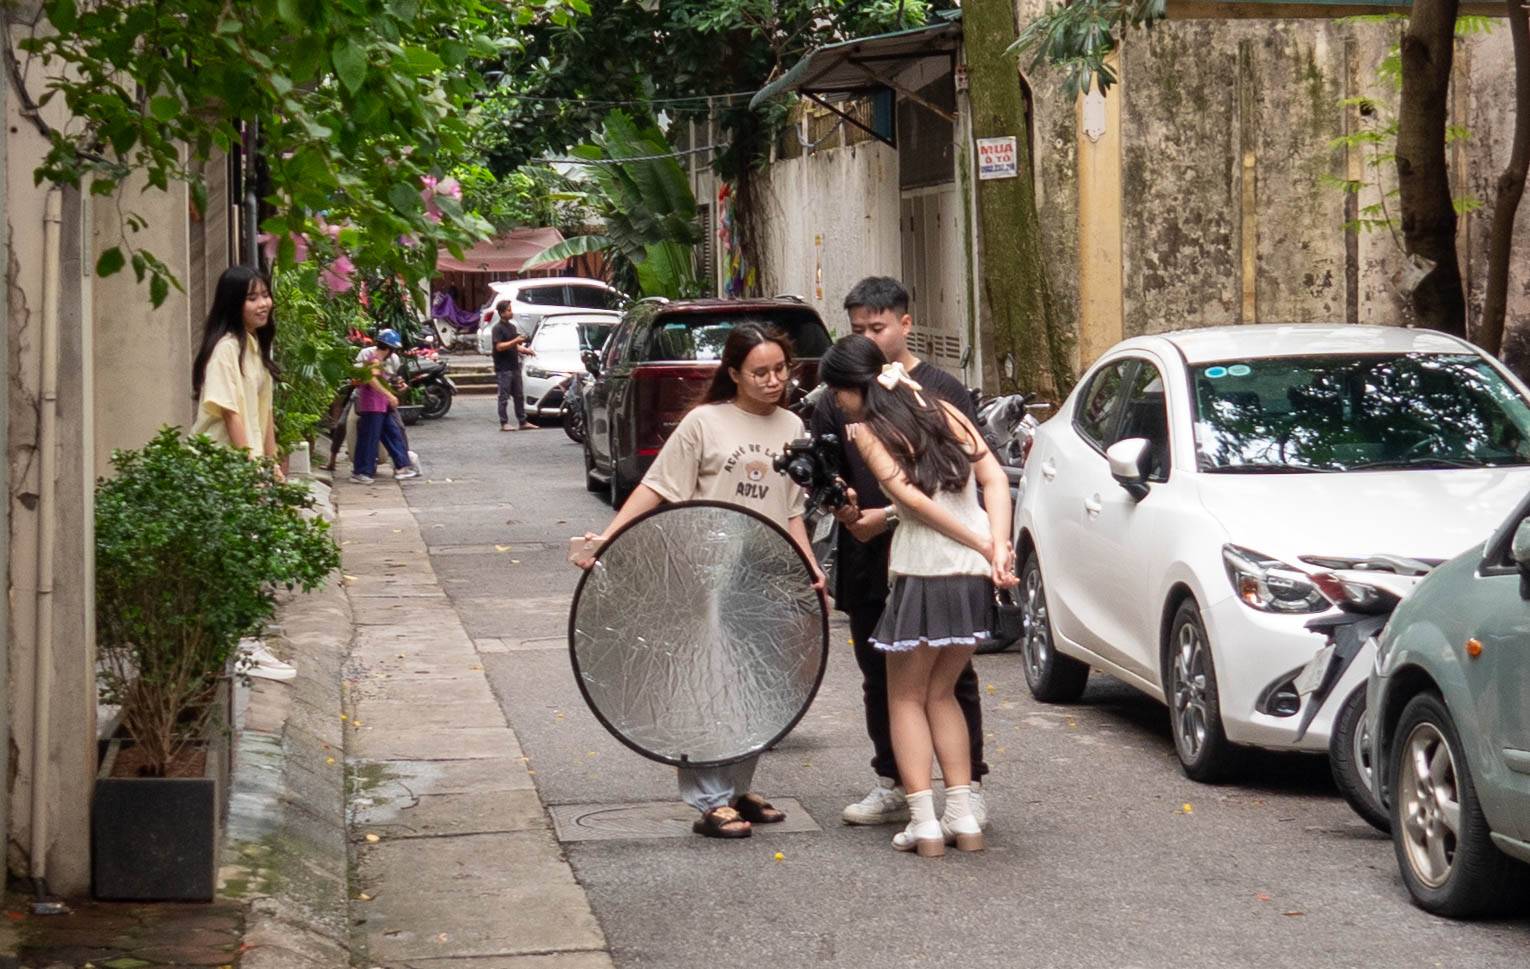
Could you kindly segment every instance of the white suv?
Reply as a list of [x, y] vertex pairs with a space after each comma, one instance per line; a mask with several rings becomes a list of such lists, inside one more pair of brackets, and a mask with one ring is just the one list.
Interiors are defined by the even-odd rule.
[[492, 353], [490, 331], [498, 318], [496, 308], [504, 299], [512, 302], [513, 319], [524, 335], [531, 338], [544, 315], [582, 310], [621, 310], [629, 301], [622, 293], [600, 280], [578, 277], [547, 277], [491, 282], [491, 297], [479, 310], [478, 352], [485, 355]]

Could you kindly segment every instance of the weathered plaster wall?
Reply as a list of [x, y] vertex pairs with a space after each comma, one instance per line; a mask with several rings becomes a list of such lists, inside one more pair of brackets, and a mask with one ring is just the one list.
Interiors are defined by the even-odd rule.
[[826, 149], [773, 163], [760, 179], [760, 196], [764, 209], [762, 288], [765, 293], [795, 293], [809, 301], [835, 333], [849, 332], [842, 308], [843, 296], [858, 279], [871, 274], [901, 275], [902, 265], [899, 225], [900, 199], [896, 150], [870, 141], [844, 148]]
[[[1407, 323], [1403, 253], [1390, 232], [1376, 229], [1347, 239], [1345, 196], [1324, 179], [1357, 176], [1368, 171], [1363, 151], [1349, 155], [1331, 142], [1359, 122], [1358, 113], [1341, 105], [1344, 98], [1361, 94], [1395, 106], [1396, 91], [1376, 77], [1376, 68], [1395, 39], [1395, 27], [1322, 20], [1172, 21], [1131, 37], [1124, 49], [1125, 198], [1124, 227], [1126, 328], [1129, 334], [1238, 322], [1314, 322]], [[1512, 105], [1502, 85], [1511, 57], [1507, 34], [1502, 28], [1467, 41], [1455, 78], [1458, 121], [1472, 129], [1473, 139], [1452, 151], [1453, 176], [1462, 191], [1490, 201], [1492, 180], [1507, 157]], [[1462, 223], [1463, 270], [1470, 281], [1474, 310], [1480, 308], [1485, 272], [1487, 217], [1480, 211]], [[1522, 321], [1530, 315], [1530, 297], [1523, 280], [1510, 312]], [[1362, 207], [1380, 200], [1380, 191], [1367, 191], [1356, 203]], [[1382, 165], [1384, 188], [1396, 184], [1388, 164]]]

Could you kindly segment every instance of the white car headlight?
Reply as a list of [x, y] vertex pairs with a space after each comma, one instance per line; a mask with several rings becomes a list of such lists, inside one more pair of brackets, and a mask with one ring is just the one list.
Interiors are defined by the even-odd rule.
[[1325, 611], [1331, 603], [1304, 573], [1284, 563], [1244, 548], [1230, 544], [1223, 547], [1223, 557], [1228, 576], [1239, 599], [1249, 606], [1262, 611], [1280, 613], [1312, 613]]

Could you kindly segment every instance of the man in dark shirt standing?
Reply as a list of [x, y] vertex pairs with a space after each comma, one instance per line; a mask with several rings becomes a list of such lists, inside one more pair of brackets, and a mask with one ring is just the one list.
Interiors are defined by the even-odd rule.
[[[513, 305], [508, 299], [497, 303], [499, 318], [491, 331], [492, 355], [498, 389], [498, 417], [503, 431], [532, 428], [526, 417], [521, 357], [534, 355], [513, 320]], [[513, 426], [509, 421], [507, 402], [514, 401], [514, 410], [518, 424]]]
[[[909, 815], [904, 791], [899, 782], [890, 734], [885, 656], [869, 642], [883, 611], [889, 591], [887, 580], [892, 529], [897, 516], [875, 478], [845, 435], [845, 421], [830, 395], [825, 395], [812, 416], [812, 434], [835, 433], [841, 442], [841, 461], [856, 501], [835, 513], [840, 524], [836, 555], [834, 599], [836, 608], [848, 615], [856, 658], [862, 672], [867, 730], [875, 750], [871, 763], [879, 782], [864, 799], [845, 808], [842, 817], [846, 823], [871, 825], [906, 821]], [[976, 423], [972, 397], [958, 379], [914, 356], [906, 345], [912, 324], [907, 290], [896, 280], [886, 277], [867, 277], [854, 286], [844, 301], [853, 332], [875, 341], [889, 362], [901, 362], [910, 376], [928, 392], [954, 405]], [[956, 684], [956, 695], [968, 724], [973, 772], [973, 809], [981, 825], [987, 823], [979, 781], [989, 770], [982, 757], [983, 737], [978, 679], [970, 663]]]

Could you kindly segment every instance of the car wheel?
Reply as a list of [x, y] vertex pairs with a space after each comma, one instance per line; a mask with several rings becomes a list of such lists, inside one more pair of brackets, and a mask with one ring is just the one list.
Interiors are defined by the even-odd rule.
[[1170, 705], [1171, 727], [1176, 749], [1184, 773], [1193, 780], [1204, 783], [1216, 783], [1234, 774], [1239, 758], [1237, 748], [1228, 741], [1222, 724], [1214, 663], [1209, 640], [1197, 604], [1188, 598], [1177, 610], [1171, 628], [1166, 680], [1166, 695]]
[[561, 412], [563, 429], [568, 438], [576, 443], [583, 443], [585, 435], [585, 429], [583, 408], [566, 402]]
[[1525, 893], [1529, 869], [1500, 852], [1491, 841], [1453, 719], [1440, 696], [1426, 692], [1413, 698], [1405, 707], [1394, 735], [1390, 766], [1393, 843], [1402, 877], [1416, 904], [1437, 915], [1458, 918], [1504, 913], [1519, 907]]
[[586, 440], [582, 449], [584, 458], [586, 488], [588, 492], [598, 493], [606, 490], [607, 484], [598, 477], [595, 472], [595, 465], [588, 441]]
[[1342, 705], [1334, 723], [1330, 741], [1330, 766], [1335, 783], [1347, 803], [1364, 820], [1383, 833], [1390, 832], [1390, 816], [1374, 795], [1372, 784], [1374, 772], [1371, 760], [1369, 729], [1366, 724], [1367, 696], [1363, 685]]
[[1056, 650], [1039, 560], [1034, 551], [1028, 554], [1021, 573], [1019, 591], [1022, 628], [1020, 639], [1026, 682], [1031, 693], [1037, 700], [1050, 703], [1067, 703], [1075, 701], [1081, 696], [1087, 684], [1090, 669], [1087, 664], [1061, 654]]

